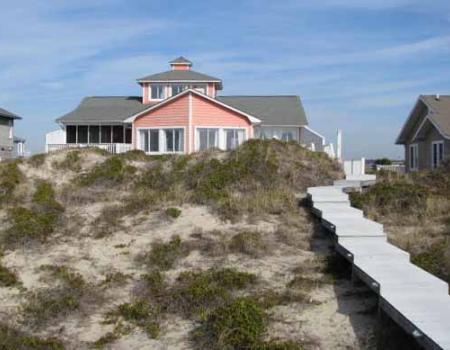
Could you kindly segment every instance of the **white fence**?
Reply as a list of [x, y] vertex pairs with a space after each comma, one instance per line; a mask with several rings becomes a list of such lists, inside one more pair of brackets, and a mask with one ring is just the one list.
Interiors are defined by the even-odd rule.
[[115, 154], [124, 153], [129, 151], [133, 148], [131, 144], [117, 143], [111, 144], [47, 144], [46, 147], [47, 152], [57, 151], [59, 150], [68, 149], [83, 148], [94, 147], [99, 148], [105, 150], [110, 153]]

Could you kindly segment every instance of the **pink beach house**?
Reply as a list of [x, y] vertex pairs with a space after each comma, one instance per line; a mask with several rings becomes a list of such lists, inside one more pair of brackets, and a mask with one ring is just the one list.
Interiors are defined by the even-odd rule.
[[118, 97], [100, 96], [84, 98], [75, 110], [57, 119], [60, 129], [46, 135], [46, 151], [66, 148], [94, 146], [103, 148], [113, 153], [119, 153], [134, 149], [141, 150], [149, 154], [190, 153], [214, 147], [225, 150], [233, 149], [250, 138], [275, 138], [287, 141], [293, 140], [319, 151], [323, 150], [324, 142], [323, 137], [309, 128], [303, 107], [299, 96], [223, 96], [218, 93], [224, 88], [220, 79], [192, 70], [192, 63], [182, 56], [170, 62], [170, 70], [146, 76], [137, 80], [143, 95]]

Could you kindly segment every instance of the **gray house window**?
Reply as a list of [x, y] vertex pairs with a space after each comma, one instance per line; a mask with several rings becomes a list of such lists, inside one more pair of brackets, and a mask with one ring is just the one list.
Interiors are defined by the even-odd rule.
[[441, 163], [443, 159], [444, 155], [444, 142], [442, 141], [435, 141], [437, 142], [432, 142], [432, 152], [431, 156], [432, 164], [432, 168], [437, 168]]
[[418, 168], [418, 144], [411, 144], [409, 150], [409, 166], [410, 170], [417, 170]]

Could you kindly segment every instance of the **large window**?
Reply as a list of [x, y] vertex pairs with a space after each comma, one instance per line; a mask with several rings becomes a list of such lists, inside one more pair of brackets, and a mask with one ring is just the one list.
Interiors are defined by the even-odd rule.
[[437, 142], [432, 142], [432, 152], [431, 156], [432, 164], [432, 168], [437, 168], [441, 163], [443, 159], [444, 155], [444, 142], [442, 141], [435, 141]]
[[180, 93], [186, 89], [187, 87], [185, 85], [181, 85], [177, 84], [178, 85], [172, 85], [172, 96], [174, 96]]
[[162, 85], [154, 84], [156, 85], [151, 85], [151, 99], [164, 99], [165, 97], [164, 91], [165, 87]]
[[245, 130], [241, 129], [225, 129], [226, 150], [232, 150], [236, 148], [245, 141]]
[[218, 133], [219, 129], [213, 128], [200, 128], [202, 129], [197, 129], [198, 139], [198, 150], [205, 150], [211, 148], [217, 147], [220, 145], [218, 144], [219, 140]]
[[418, 168], [418, 144], [413, 144], [409, 146], [409, 166], [410, 170], [417, 170]]
[[184, 150], [184, 130], [182, 129], [164, 129], [165, 139], [165, 144], [164, 151], [167, 152], [183, 152]]

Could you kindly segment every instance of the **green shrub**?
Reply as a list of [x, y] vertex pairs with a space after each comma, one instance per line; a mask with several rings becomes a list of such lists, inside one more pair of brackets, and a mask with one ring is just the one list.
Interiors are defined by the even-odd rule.
[[169, 217], [174, 219], [178, 218], [181, 214], [182, 211], [180, 209], [172, 207], [165, 209], [165, 214]]
[[65, 350], [62, 342], [55, 338], [51, 338], [45, 339], [33, 336], [28, 335], [3, 324], [0, 324], [0, 349], [5, 350]]
[[242, 289], [256, 281], [255, 275], [238, 271], [234, 269], [210, 269], [202, 272], [196, 272], [188, 271], [180, 274], [172, 291], [172, 297], [171, 306], [176, 310], [180, 310], [187, 315], [198, 314], [201, 316], [206, 314], [212, 309], [218, 306], [222, 305], [230, 299], [232, 291]]
[[129, 322], [143, 329], [150, 338], [157, 338], [160, 332], [159, 322], [160, 314], [160, 310], [144, 300], [138, 300], [133, 303], [127, 303], [119, 305], [117, 309], [107, 314], [107, 323], [116, 323], [120, 317]]
[[9, 227], [5, 230], [2, 238], [4, 243], [8, 245], [24, 243], [29, 240], [36, 240], [45, 241], [55, 228], [58, 220], [58, 214], [54, 213], [42, 213], [22, 207], [15, 207], [7, 211], [7, 220]]
[[16, 285], [18, 282], [16, 274], [12, 272], [7, 268], [1, 264], [0, 265], [0, 287], [8, 287]]
[[163, 270], [167, 270], [171, 269], [177, 260], [183, 256], [182, 244], [180, 236], [174, 236], [168, 243], [156, 242], [152, 244], [152, 248], [150, 252], [143, 257], [144, 263], [153, 268], [159, 268]]
[[40, 268], [41, 271], [45, 271], [50, 273], [52, 277], [53, 277], [68, 285], [69, 287], [82, 290], [86, 285], [86, 283], [83, 278], [79, 273], [74, 272], [66, 266], [62, 265], [41, 265]]
[[137, 169], [127, 164], [120, 156], [112, 156], [104, 161], [103, 163], [99, 164], [93, 168], [90, 172], [81, 176], [78, 180], [78, 184], [81, 186], [89, 186], [101, 183], [102, 182], [111, 183], [115, 183], [117, 184], [122, 182], [128, 177], [134, 174]]
[[425, 187], [415, 184], [401, 181], [395, 182], [380, 182], [373, 186], [366, 193], [352, 193], [350, 197], [353, 205], [358, 208], [366, 210], [375, 209], [380, 215], [388, 215], [393, 213], [400, 214], [409, 214], [413, 212], [418, 216], [425, 215], [427, 207], [427, 200], [429, 196], [429, 192]]
[[112, 332], [109, 332], [107, 333], [91, 344], [90, 348], [95, 349], [104, 349], [104, 347], [120, 338], [119, 337], [117, 334], [116, 334]]
[[81, 169], [81, 161], [82, 159], [80, 151], [76, 150], [67, 153], [65, 157], [62, 161], [53, 163], [54, 167], [60, 170], [70, 170], [75, 172], [79, 172]]
[[0, 163], [0, 203], [9, 200], [13, 195], [15, 189], [20, 183], [24, 177], [18, 166], [19, 163], [16, 161], [9, 161]]
[[63, 208], [60, 203], [56, 201], [55, 196], [55, 192], [52, 186], [52, 184], [46, 181], [38, 181], [32, 200], [33, 203], [39, 207], [41, 211], [48, 212], [53, 212], [57, 213], [63, 211]]
[[43, 165], [46, 159], [47, 154], [43, 153], [44, 154], [37, 154], [32, 156], [28, 159], [28, 163], [33, 167], [37, 168]]
[[229, 249], [233, 252], [245, 254], [256, 257], [262, 252], [266, 250], [266, 247], [259, 232], [249, 231], [245, 231], [237, 234], [233, 236], [229, 244]]
[[147, 274], [146, 274], [141, 277], [141, 280], [145, 282], [147, 291], [148, 291], [151, 296], [157, 296], [162, 295], [166, 287], [165, 280], [165, 276], [159, 271], [153, 271]]
[[130, 150], [130, 151], [120, 154], [120, 157], [127, 160], [134, 161], [147, 161], [151, 159], [151, 157], [147, 155], [146, 154], [144, 151], [140, 150]]
[[252, 349], [259, 345], [263, 334], [265, 330], [265, 314], [263, 309], [253, 300], [246, 298], [238, 298], [229, 304], [218, 308], [211, 313], [203, 324], [194, 334], [194, 338], [204, 346], [213, 349]]

